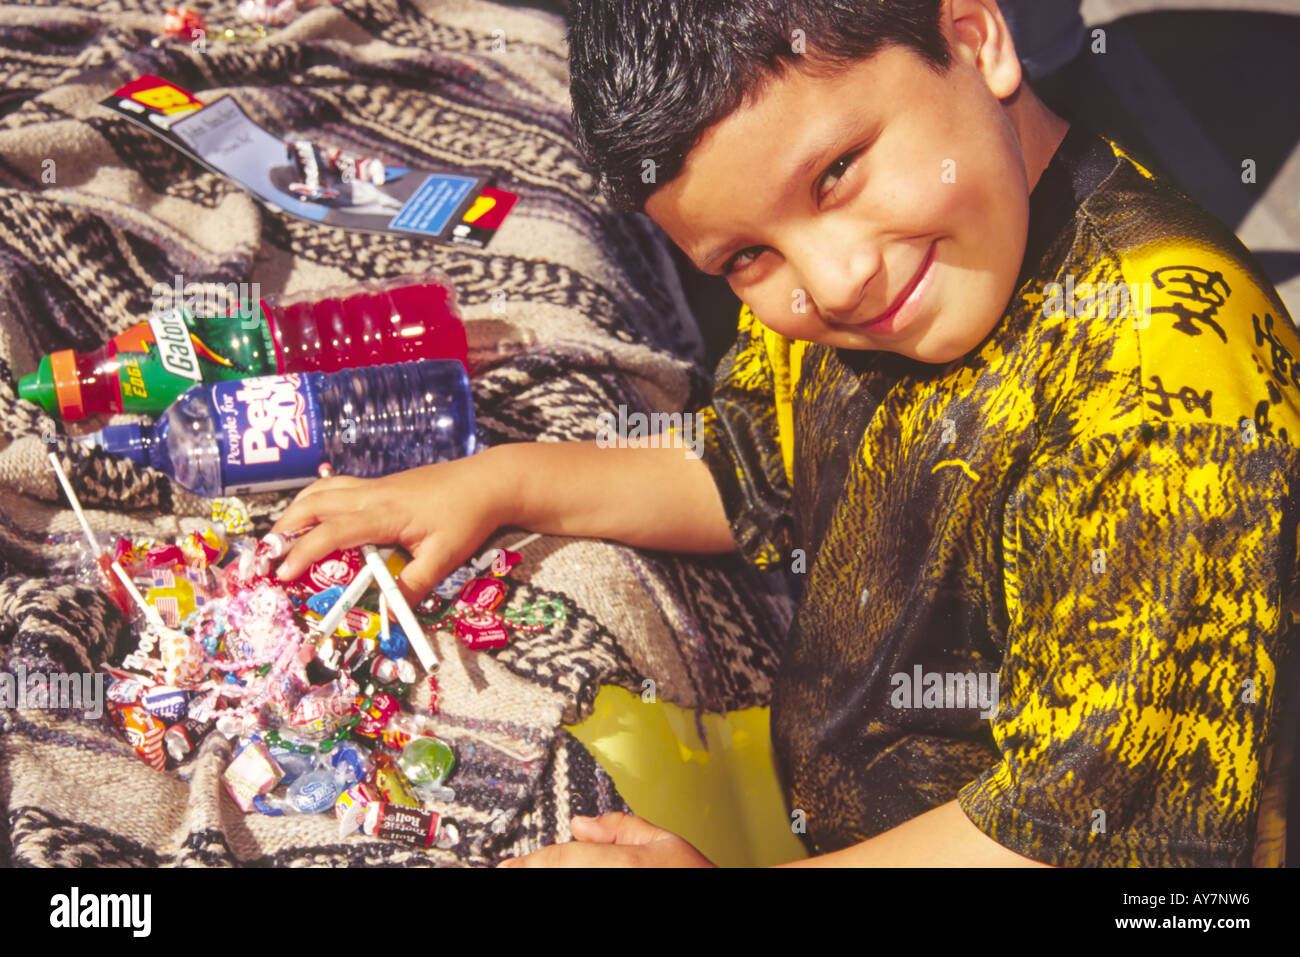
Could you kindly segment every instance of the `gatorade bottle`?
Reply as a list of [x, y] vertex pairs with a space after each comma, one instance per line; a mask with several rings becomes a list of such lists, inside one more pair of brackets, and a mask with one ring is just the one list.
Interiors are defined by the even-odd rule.
[[190, 388], [151, 425], [108, 426], [81, 440], [162, 471], [183, 487], [199, 495], [212, 496], [287, 489], [307, 485], [317, 477], [320, 464], [328, 461], [336, 473], [369, 478], [473, 454], [477, 446], [472, 395], [465, 367], [455, 360], [425, 360], [328, 373], [305, 373], [218, 382]]
[[84, 354], [65, 349], [42, 358], [37, 372], [19, 379], [18, 395], [71, 422], [102, 413], [159, 414], [190, 386], [271, 374], [323, 371], [432, 358], [467, 359], [465, 328], [456, 314], [454, 292], [449, 282], [407, 275], [329, 290], [260, 299], [256, 307], [244, 302], [227, 316], [197, 316], [182, 307], [165, 311], [120, 333], [98, 350]]

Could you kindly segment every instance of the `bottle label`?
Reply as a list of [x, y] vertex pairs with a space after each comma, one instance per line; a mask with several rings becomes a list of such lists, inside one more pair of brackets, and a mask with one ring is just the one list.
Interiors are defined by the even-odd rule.
[[195, 317], [186, 310], [171, 309], [127, 329], [114, 338], [123, 413], [159, 415], [188, 388], [198, 382], [209, 383], [275, 373], [275, 355], [269, 325], [263, 315], [254, 323], [240, 316]]
[[148, 320], [157, 348], [159, 361], [166, 373], [197, 383], [202, 379], [196, 352], [189, 328], [180, 309], [173, 309], [154, 315]]
[[324, 442], [319, 404], [307, 374], [290, 374], [216, 383], [210, 388], [216, 416], [216, 433], [222, 461], [222, 483], [225, 494], [249, 493], [299, 487], [314, 479], [323, 456]]

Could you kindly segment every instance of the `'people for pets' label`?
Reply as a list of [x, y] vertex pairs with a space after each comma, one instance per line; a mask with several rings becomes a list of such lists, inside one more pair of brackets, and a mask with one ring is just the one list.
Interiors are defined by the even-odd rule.
[[212, 387], [212, 401], [216, 413], [217, 437], [222, 459], [223, 486], [226, 494], [275, 490], [300, 486], [315, 477], [322, 458], [324, 446], [319, 405], [308, 375], [293, 374], [215, 383]]

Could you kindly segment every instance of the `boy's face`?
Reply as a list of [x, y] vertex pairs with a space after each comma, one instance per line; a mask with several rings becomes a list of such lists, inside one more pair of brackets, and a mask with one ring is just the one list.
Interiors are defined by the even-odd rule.
[[[929, 363], [946, 363], [971, 351], [1001, 318], [1014, 291], [1026, 244], [1030, 171], [1021, 145], [1026, 115], [1003, 106], [1020, 84], [1020, 71], [1005, 26], [990, 0], [954, 0], [944, 7], [945, 29], [955, 62], [942, 76], [910, 50], [892, 47], [828, 76], [794, 68], [772, 82], [755, 98], [705, 132], [678, 176], [651, 195], [645, 210], [705, 273], [722, 274], [763, 325], [784, 336], [840, 348], [890, 351]], [[1032, 144], [1042, 131], [1029, 131]]]

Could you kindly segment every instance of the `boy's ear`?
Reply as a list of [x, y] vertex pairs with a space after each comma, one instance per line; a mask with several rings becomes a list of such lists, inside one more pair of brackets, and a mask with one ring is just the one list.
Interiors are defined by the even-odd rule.
[[1019, 88], [1022, 81], [1022, 72], [1011, 34], [995, 0], [943, 0], [942, 24], [949, 34], [948, 38], [952, 54], [973, 66], [980, 72], [992, 93], [1000, 100], [1012, 96]]

